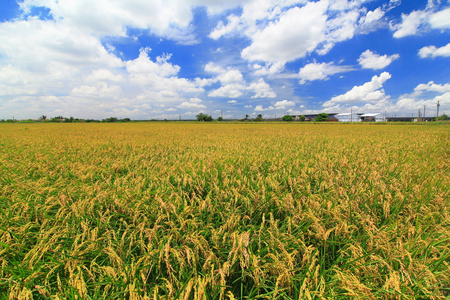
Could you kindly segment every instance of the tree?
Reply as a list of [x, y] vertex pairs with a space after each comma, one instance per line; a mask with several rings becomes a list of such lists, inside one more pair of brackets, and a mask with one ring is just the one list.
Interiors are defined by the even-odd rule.
[[439, 118], [438, 116], [438, 120], [447, 120], [448, 118], [449, 117], [445, 114], [441, 115]]
[[315, 121], [319, 122], [323, 122], [327, 120], [328, 118], [328, 114], [324, 113], [319, 114], [316, 118]]
[[217, 118], [217, 121], [223, 121], [223, 118], [221, 116]]
[[40, 120], [46, 120], [47, 118], [47, 116], [46, 115], [42, 115], [40, 118]]
[[102, 122], [110, 123], [114, 123], [118, 121], [118, 118], [116, 117], [109, 117], [111, 118], [103, 119]]
[[206, 114], [201, 113], [196, 116], [198, 122], [199, 121], [211, 121], [213, 120], [212, 116], [210, 116]]
[[305, 121], [306, 117], [304, 115], [300, 115], [302, 116], [299, 116], [299, 121]]
[[262, 114], [258, 114], [257, 118], [255, 118], [255, 121], [259, 122], [263, 121]]
[[293, 121], [293, 117], [289, 115], [284, 115], [286, 116], [283, 116], [282, 120], [286, 122], [289, 122]]

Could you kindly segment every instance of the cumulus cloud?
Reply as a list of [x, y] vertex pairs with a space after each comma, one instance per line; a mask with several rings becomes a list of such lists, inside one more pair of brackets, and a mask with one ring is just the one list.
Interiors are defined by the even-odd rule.
[[[392, 105], [388, 108], [392, 111], [396, 111], [411, 112], [416, 113], [418, 109], [423, 109], [425, 106], [427, 109], [436, 108], [437, 103], [439, 100], [440, 107], [440, 111], [448, 111], [450, 108], [450, 85], [448, 84], [440, 85], [433, 82], [429, 82], [428, 84], [420, 84], [414, 89], [414, 93], [409, 94], [405, 94], [399, 97], [397, 101], [391, 104]], [[433, 109], [431, 113], [428, 109], [426, 116], [435, 115], [436, 111]]]
[[241, 96], [246, 87], [244, 85], [235, 83], [233, 84], [228, 84], [212, 91], [208, 93], [208, 96], [213, 97], [214, 97], [237, 98]]
[[433, 81], [431, 81], [426, 84], [419, 84], [414, 90], [414, 92], [418, 94], [424, 92], [436, 92], [441, 93], [450, 92], [450, 85], [449, 83], [441, 85], [442, 84], [437, 84]]
[[431, 14], [429, 18], [429, 22], [432, 27], [438, 29], [450, 29], [450, 7], [435, 13]]
[[253, 82], [249, 85], [244, 79], [243, 74], [237, 69], [229, 67], [225, 68], [210, 62], [204, 66], [205, 71], [216, 74], [217, 75], [208, 82], [211, 84], [217, 82], [221, 82], [222, 86], [209, 92], [208, 96], [215, 97], [238, 98], [248, 91], [256, 93], [251, 98], [272, 98], [276, 97], [276, 94], [267, 82], [261, 78], [257, 81]]
[[358, 60], [359, 64], [363, 67], [362, 68], [375, 70], [382, 69], [386, 67], [392, 63], [392, 62], [400, 57], [399, 54], [394, 54], [390, 56], [386, 55], [379, 55], [376, 53], [371, 51], [371, 50], [367, 50], [361, 54]]
[[188, 101], [185, 101], [183, 102], [179, 105], [176, 107], [183, 109], [202, 109], [206, 108], [206, 106], [202, 104], [199, 104], [203, 101], [201, 99], [197, 98], [192, 98]]
[[324, 80], [329, 79], [329, 76], [340, 73], [348, 72], [354, 70], [351, 66], [340, 66], [336, 65], [332, 62], [328, 63], [318, 63], [314, 62], [306, 65], [299, 70], [300, 84], [304, 84], [309, 81], [320, 80]]
[[406, 36], [418, 34], [417, 33], [420, 25], [425, 21], [427, 16], [426, 12], [422, 11], [414, 11], [409, 14], [410, 15], [402, 14], [402, 22], [399, 24], [393, 27], [395, 31], [393, 35], [396, 38], [401, 38]]
[[438, 48], [433, 45], [424, 47], [419, 50], [418, 55], [422, 58], [434, 58], [439, 56], [444, 57], [449, 57], [450, 55], [450, 43], [446, 44], [448, 45]]
[[221, 20], [215, 29], [211, 32], [209, 36], [213, 39], [217, 39], [234, 31], [237, 30], [240, 22], [240, 18], [235, 15], [231, 15], [227, 17], [228, 22], [226, 26]]
[[104, 68], [95, 70], [90, 74], [85, 77], [85, 80], [89, 82], [105, 81], [118, 82], [122, 82], [126, 79], [120, 74], [113, 74], [112, 71]]
[[265, 67], [259, 64], [253, 64], [253, 69], [255, 70], [254, 74], [258, 76], [271, 75], [277, 74], [282, 72], [284, 69], [284, 63], [282, 62], [277, 62], [275, 63], [266, 63]]
[[191, 44], [195, 39], [189, 29], [189, 26], [193, 18], [192, 8], [198, 6], [207, 5], [209, 13], [217, 13], [237, 6], [242, 3], [236, 0], [217, 3], [211, 3], [205, 0], [161, 0], [145, 1], [139, 0], [117, 1], [101, 1], [79, 0], [75, 1], [65, 0], [58, 1], [36, 0], [24, 0], [20, 5], [25, 14], [30, 13], [34, 7], [43, 7], [47, 8], [51, 11], [51, 15], [56, 20], [63, 20], [64, 23], [70, 26], [98, 36], [127, 36], [127, 28], [149, 29], [151, 33], [183, 43]]
[[434, 29], [442, 29], [440, 30], [450, 29], [450, 19], [449, 21], [450, 8], [448, 7], [440, 11], [436, 11], [436, 6], [433, 1], [428, 1], [426, 8], [423, 10], [414, 11], [409, 14], [402, 14], [402, 19], [401, 23], [397, 24], [391, 24], [391, 29], [395, 31], [393, 36], [396, 38], [401, 38], [412, 35], [416, 35], [420, 30], [424, 30], [425, 24]]
[[367, 12], [366, 16], [363, 17], [361, 21], [365, 24], [370, 24], [381, 19], [385, 14], [385, 12], [379, 7], [373, 11], [371, 11]]
[[249, 87], [248, 89], [254, 92], [255, 92], [255, 95], [251, 97], [253, 98], [272, 98], [276, 97], [276, 94], [270, 86], [269, 84], [264, 81], [264, 79], [260, 78], [257, 82], [253, 82]]
[[243, 58], [251, 61], [261, 61], [273, 63], [278, 62], [289, 62], [304, 56], [308, 53], [314, 51], [318, 45], [324, 38], [327, 17], [325, 13], [327, 6], [323, 0], [318, 2], [310, 2], [302, 7], [294, 7], [285, 12], [276, 22], [272, 22], [262, 30], [258, 30], [253, 34], [251, 34], [252, 44], [243, 50], [241, 54]]
[[140, 50], [139, 57], [134, 60], [126, 62], [126, 67], [128, 72], [136, 75], [142, 75], [143, 77], [152, 76], [169, 77], [177, 75], [180, 69], [180, 67], [176, 65], [173, 65], [167, 61], [171, 58], [171, 55], [158, 56], [156, 59], [156, 62], [152, 61], [149, 57], [150, 48], [144, 48]]
[[122, 91], [120, 87], [115, 85], [108, 85], [107, 83], [101, 82], [96, 83], [98, 84], [92, 85], [83, 85], [79, 87], [77, 87], [72, 90], [72, 94], [73, 96], [82, 97], [93, 97], [97, 98], [100, 97], [105, 98], [116, 97], [121, 94]]
[[283, 100], [281, 101], [277, 101], [274, 105], [275, 109], [286, 109], [288, 107], [294, 107], [296, 105], [293, 101]]
[[368, 82], [360, 86], [355, 86], [349, 91], [345, 94], [333, 97], [328, 101], [323, 104], [324, 107], [330, 107], [340, 103], [354, 103], [363, 102], [376, 103], [381, 101], [386, 100], [387, 97], [384, 92], [383, 85], [387, 80], [391, 78], [391, 74], [387, 72], [383, 72], [378, 76], [373, 76], [370, 82]]
[[255, 112], [260, 112], [265, 111], [272, 110], [275, 108], [271, 106], [270, 106], [266, 108], [265, 108], [261, 105], [257, 105], [254, 109]]

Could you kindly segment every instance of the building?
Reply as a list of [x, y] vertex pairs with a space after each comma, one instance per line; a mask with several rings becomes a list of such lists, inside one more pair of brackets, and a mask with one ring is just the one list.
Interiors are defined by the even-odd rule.
[[336, 114], [335, 117], [340, 122], [361, 122], [361, 115], [363, 114], [351, 113], [339, 113], [341, 114]]
[[379, 113], [367, 113], [369, 114], [364, 114], [360, 115], [361, 121], [364, 122], [382, 122], [386, 121], [386, 120], [385, 116]]

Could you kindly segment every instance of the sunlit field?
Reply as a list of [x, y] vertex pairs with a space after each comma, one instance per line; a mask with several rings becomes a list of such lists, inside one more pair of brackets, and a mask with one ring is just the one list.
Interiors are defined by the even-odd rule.
[[85, 124], [0, 124], [0, 299], [11, 299], [380, 299], [443, 299], [450, 294], [450, 126], [440, 125], [310, 124], [301, 123], [286, 124], [160, 123]]

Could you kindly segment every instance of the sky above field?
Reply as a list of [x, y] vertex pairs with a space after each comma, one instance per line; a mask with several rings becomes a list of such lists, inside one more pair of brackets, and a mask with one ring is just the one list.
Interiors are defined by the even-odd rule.
[[58, 116], [100, 119], [110, 117], [138, 119], [191, 119], [201, 112], [217, 117], [242, 118], [247, 114], [252, 117], [261, 114], [267, 118], [287, 114], [306, 114], [326, 112], [376, 112], [399, 116], [415, 115], [426, 106], [426, 116], [435, 116], [438, 100], [441, 112], [450, 113], [450, 2], [445, 0], [321, 0], [317, 1], [297, 0], [95, 0], [0, 0], [0, 119], [20, 119]]

